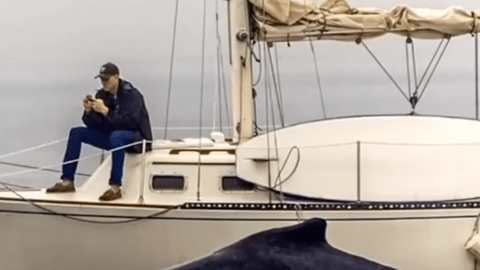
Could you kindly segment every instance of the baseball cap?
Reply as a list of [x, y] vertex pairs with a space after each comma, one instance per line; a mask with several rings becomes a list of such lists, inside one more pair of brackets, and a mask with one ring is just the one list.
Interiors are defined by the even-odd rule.
[[114, 75], [119, 75], [119, 71], [118, 67], [114, 64], [110, 62], [105, 64], [100, 68], [100, 70], [99, 74], [94, 78], [107, 78]]

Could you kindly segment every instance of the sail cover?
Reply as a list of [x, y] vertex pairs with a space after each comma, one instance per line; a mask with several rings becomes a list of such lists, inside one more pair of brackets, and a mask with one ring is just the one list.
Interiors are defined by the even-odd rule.
[[436, 10], [424, 8], [414, 8], [404, 5], [395, 6], [390, 11], [376, 8], [351, 8], [345, 0], [328, 0], [321, 4], [311, 0], [249, 0], [253, 7], [253, 15], [260, 39], [272, 42], [302, 40], [311, 38], [318, 39], [355, 41], [360, 38], [373, 38], [388, 33], [395, 33], [413, 38], [434, 39], [480, 32], [480, 9], [470, 11], [458, 6], [453, 6], [443, 10]]

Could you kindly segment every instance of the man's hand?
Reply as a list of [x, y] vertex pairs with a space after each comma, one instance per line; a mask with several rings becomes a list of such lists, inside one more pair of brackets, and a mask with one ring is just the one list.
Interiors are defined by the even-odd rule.
[[92, 108], [93, 110], [93, 105], [89, 98], [87, 97], [86, 96], [83, 100], [83, 105], [84, 109], [87, 113], [91, 112]]
[[92, 106], [92, 108], [93, 110], [102, 114], [105, 116], [108, 114], [109, 110], [109, 108], [107, 107], [102, 99], [94, 99], [93, 101], [89, 101], [89, 102]]

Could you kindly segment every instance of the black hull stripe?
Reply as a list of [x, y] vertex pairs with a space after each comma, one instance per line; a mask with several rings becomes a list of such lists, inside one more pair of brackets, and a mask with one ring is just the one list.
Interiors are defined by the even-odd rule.
[[[290, 218], [222, 218], [182, 217], [170, 217], [158, 216], [150, 217], [128, 216], [121, 216], [117, 215], [113, 216], [99, 215], [71, 214], [66, 214], [43, 212], [39, 212], [7, 210], [0, 210], [0, 213], [4, 213], [24, 215], [39, 215], [60, 216], [64, 215], [72, 217], [85, 218], [119, 219], [129, 219], [142, 220], [146, 219], [161, 220], [171, 220], [194, 221], [231, 221], [254, 222], [281, 222], [298, 221], [298, 218], [294, 217]], [[408, 217], [364, 218], [324, 218], [327, 221], [396, 221], [421, 220], [464, 219], [474, 219], [478, 217], [478, 215], [461, 215], [457, 216], [432, 216]], [[322, 218], [320, 215], [319, 218]]]
[[291, 210], [314, 211], [318, 210], [327, 211], [390, 211], [395, 210], [399, 211], [404, 210], [437, 210], [460, 209], [480, 209], [480, 201], [452, 202], [397, 202], [393, 203], [385, 202], [369, 202], [347, 203], [303, 203], [299, 202], [279, 203], [211, 203], [207, 202], [195, 203], [185, 203], [181, 205], [177, 205], [139, 204], [90, 202], [74, 201], [46, 200], [40, 200], [36, 199], [27, 200], [20, 198], [0, 198], [0, 202], [5, 201], [9, 201], [27, 203], [40, 203], [64, 205], [85, 205], [94, 206], [117, 207], [155, 209], [162, 209], [176, 207], [183, 209], [208, 210], [237, 210], [280, 211]]

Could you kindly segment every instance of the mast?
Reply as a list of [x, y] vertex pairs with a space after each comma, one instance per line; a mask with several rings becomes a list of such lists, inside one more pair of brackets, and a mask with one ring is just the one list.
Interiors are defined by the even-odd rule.
[[231, 80], [233, 116], [233, 137], [234, 141], [240, 143], [253, 137], [253, 103], [251, 69], [251, 51], [248, 45], [250, 41], [248, 18], [248, 0], [229, 0], [229, 29], [230, 43], [231, 69]]

